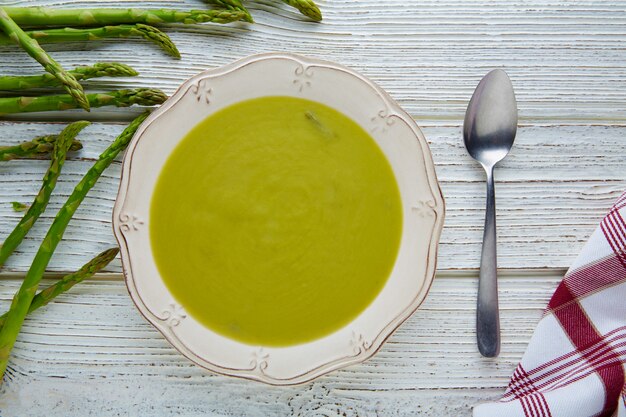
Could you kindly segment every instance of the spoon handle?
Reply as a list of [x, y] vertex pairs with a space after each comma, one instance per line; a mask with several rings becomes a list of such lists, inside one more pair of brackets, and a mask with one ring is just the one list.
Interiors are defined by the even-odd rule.
[[476, 326], [478, 347], [481, 354], [486, 357], [495, 357], [499, 354], [500, 346], [500, 330], [498, 300], [497, 277], [496, 225], [495, 208], [495, 192], [493, 172], [493, 167], [485, 167], [487, 178], [487, 200], [480, 270], [478, 293], [477, 316]]

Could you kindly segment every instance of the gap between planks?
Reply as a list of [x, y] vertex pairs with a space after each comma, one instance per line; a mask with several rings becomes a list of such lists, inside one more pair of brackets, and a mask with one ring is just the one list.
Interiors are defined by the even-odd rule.
[[[119, 109], [94, 109], [89, 113], [71, 110], [60, 112], [49, 112], [0, 115], [0, 123], [27, 123], [31, 122], [52, 123], [68, 123], [79, 120], [85, 120], [95, 123], [103, 123], [124, 124], [130, 122], [141, 114], [147, 109], [156, 109], [152, 107], [136, 107], [134, 108], [125, 108], [123, 112]], [[526, 117], [520, 114], [519, 118], [518, 127], [525, 127], [538, 126], [542, 127], [551, 126], [601, 126], [626, 127], [626, 117], [579, 117], [557, 116], [542, 117], [538, 116]], [[463, 114], [435, 116], [429, 115], [426, 119], [418, 114], [410, 114], [420, 127], [428, 127], [432, 126], [443, 127], [453, 127], [462, 126]], [[404, 107], [403, 103], [398, 101], [399, 106]], [[469, 96], [467, 102], [469, 103]]]
[[[498, 277], [502, 279], [532, 278], [537, 277], [545, 277], [550, 278], [563, 277], [568, 269], [562, 268], [528, 268], [522, 269], [516, 268], [498, 269]], [[457, 270], [439, 270], [436, 272], [435, 279], [455, 279], [459, 278], [472, 279], [477, 279], [479, 275], [479, 269], [461, 269]], [[102, 273], [95, 275], [87, 280], [110, 281], [121, 281], [125, 279], [122, 273]], [[25, 273], [4, 272], [0, 272], [0, 280], [20, 280], [24, 278]], [[55, 272], [44, 275], [44, 279], [58, 279], [68, 274]]]

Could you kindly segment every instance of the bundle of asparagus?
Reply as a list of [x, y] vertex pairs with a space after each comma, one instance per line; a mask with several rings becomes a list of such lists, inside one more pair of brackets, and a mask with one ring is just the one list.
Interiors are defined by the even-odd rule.
[[[240, 0], [209, 0], [214, 4], [223, 8], [223, 10], [201, 10], [181, 11], [162, 9], [153, 10], [135, 9], [109, 9], [105, 8], [87, 9], [56, 9], [40, 7], [5, 7], [3, 19], [13, 21], [13, 23], [22, 27], [34, 27], [38, 29], [24, 32], [39, 43], [54, 42], [87, 41], [109, 38], [139, 36], [160, 45], [168, 53], [177, 58], [181, 56], [170, 38], [154, 26], [170, 23], [179, 23], [190, 24], [210, 22], [223, 24], [241, 20], [253, 23], [252, 17]], [[285, 3], [297, 9], [304, 15], [316, 21], [322, 21], [321, 12], [313, 0], [281, 0]], [[8, 43], [16, 41], [7, 31], [8, 36], [0, 37], [0, 43]]]
[[54, 76], [59, 81], [80, 107], [88, 111], [89, 109], [89, 104], [84, 94], [82, 86], [71, 73], [69, 73], [59, 64], [53, 59], [39, 46], [38, 42], [26, 34], [6, 12], [4, 9], [0, 8], [0, 27], [9, 37], [14, 42], [21, 46], [27, 53], [41, 64], [45, 70]]
[[[128, 92], [111, 94], [115, 98], [104, 100], [98, 95], [86, 95], [79, 80], [102, 75], [95, 70], [96, 75], [86, 75], [77, 70], [67, 71], [41, 48], [40, 43], [51, 42], [85, 41], [125, 37], [138, 36], [153, 42], [175, 58], [180, 58], [180, 53], [169, 37], [154, 26], [170, 23], [192, 24], [209, 22], [222, 24], [242, 20], [253, 22], [252, 17], [240, 0], [209, 0], [224, 9], [217, 10], [201, 10], [181, 11], [165, 9], [110, 9], [106, 8], [84, 9], [59, 9], [40, 7], [0, 7], [0, 28], [7, 36], [0, 36], [0, 44], [17, 43], [49, 73], [48, 77], [41, 76], [30, 79], [11, 79], [11, 77], [0, 77], [0, 90], [11, 90], [60, 84], [70, 96], [41, 97], [33, 99], [23, 97], [7, 99], [0, 99], [0, 114], [14, 112], [53, 110], [79, 107], [89, 111], [91, 107], [106, 104], [125, 105], [129, 100], [120, 99], [120, 95], [129, 94]], [[281, 0], [287, 4], [296, 8], [303, 14], [319, 22], [323, 18], [319, 9], [312, 0]], [[147, 92], [133, 92], [133, 98]], [[134, 71], [129, 71], [124, 75], [137, 75]], [[35, 28], [25, 32], [22, 27]]]
[[60, 85], [68, 92], [67, 96], [22, 97], [0, 98], [0, 114], [22, 112], [60, 110], [79, 107], [89, 111], [92, 106], [115, 105], [119, 107], [135, 104], [146, 105], [160, 104], [166, 97], [160, 90], [124, 90], [101, 94], [86, 94], [79, 80], [102, 76], [134, 76], [138, 73], [128, 66], [102, 63], [68, 72], [45, 52], [37, 40], [55, 42], [71, 40], [89, 40], [113, 37], [141, 36], [156, 43], [171, 55], [180, 57], [178, 50], [169, 37], [154, 27], [139, 23], [143, 21], [151, 22], [155, 17], [164, 22], [192, 22], [212, 21], [224, 23], [242, 18], [244, 14], [240, 11], [222, 11], [190, 12], [126, 10], [127, 14], [132, 11], [130, 18], [119, 11], [113, 12], [108, 8], [94, 14], [103, 22], [109, 20], [115, 23], [132, 22], [136, 25], [105, 26], [100, 28], [80, 29], [67, 28], [57, 29], [44, 29], [25, 32], [19, 25], [54, 26], [60, 21], [75, 21], [81, 24], [91, 23], [88, 12], [67, 11], [41, 8], [0, 8], [0, 28], [7, 35], [0, 38], [0, 43], [12, 42], [17, 44], [42, 65], [49, 75], [30, 77], [0, 77], [0, 90], [17, 90]]
[[[115, 257], [119, 250], [115, 248], [105, 251], [89, 262], [75, 273], [66, 276], [37, 294], [37, 289], [47, 266], [73, 215], [90, 190], [119, 153], [126, 148], [138, 127], [147, 117], [149, 113], [145, 113], [135, 119], [100, 156], [78, 184], [58, 213], [41, 245], [23, 282], [21, 287], [15, 296], [8, 312], [0, 316], [0, 381], [4, 374], [11, 351], [24, 319], [27, 314], [45, 305], [58, 295], [68, 290], [74, 285], [91, 276], [103, 268]], [[75, 137], [90, 122], [80, 121], [69, 125], [56, 137], [51, 157], [50, 167], [44, 177], [41, 190], [24, 216], [0, 248], [0, 267], [21, 242], [39, 216], [45, 209], [60, 173], [67, 153], [75, 143]], [[42, 142], [49, 143], [50, 139], [48, 136], [45, 140], [40, 138], [33, 140], [35, 147]], [[29, 144], [26, 148], [33, 149]]]
[[[40, 62], [45, 53], [41, 48], [33, 45], [40, 43], [101, 40], [107, 38], [141, 37], [155, 43], [175, 58], [180, 58], [180, 53], [169, 37], [153, 25], [168, 23], [183, 23], [187, 24], [211, 22], [224, 24], [239, 20], [251, 20], [249, 13], [237, 0], [219, 0], [229, 4], [229, 10], [193, 10], [188, 12], [171, 10], [113, 9], [55, 9], [39, 7], [10, 7], [0, 8], [0, 24], [7, 36], [0, 37], [0, 44], [17, 43], [24, 47], [31, 44], [30, 54]], [[37, 29], [23, 31], [20, 27], [32, 27]], [[235, 7], [229, 3], [237, 4], [242, 7]]]
[[[84, 94], [84, 99], [89, 107], [115, 106], [120, 107], [127, 107], [132, 105], [153, 106], [163, 103], [168, 97], [158, 89], [139, 88], [112, 91], [104, 93], [98, 93]], [[0, 114], [64, 110], [77, 108], [78, 104], [72, 95], [44, 95], [42, 96], [25, 96], [0, 98]], [[85, 80], [96, 77], [107, 76], [111, 77], [132, 76], [139, 75], [136, 71], [127, 65], [116, 63], [98, 63], [92, 66], [79, 67], [67, 72], [77, 80]], [[0, 77], [0, 90], [10, 91], [59, 86], [60, 80], [49, 73], [37, 76], [8, 76]], [[4, 149], [0, 146], [0, 160], [6, 159], [9, 154], [17, 152], [19, 156], [25, 151], [29, 152], [33, 149], [24, 143], [20, 149]]]

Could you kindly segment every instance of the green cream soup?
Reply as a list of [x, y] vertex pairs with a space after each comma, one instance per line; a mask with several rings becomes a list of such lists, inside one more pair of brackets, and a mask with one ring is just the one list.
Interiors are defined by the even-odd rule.
[[271, 346], [285, 346], [307, 342], [332, 333], [350, 322], [370, 304], [385, 285], [396, 259], [401, 236], [402, 218], [400, 194], [392, 169], [376, 143], [360, 126], [340, 112], [316, 102], [288, 97], [264, 97], [238, 103], [213, 114], [193, 128], [172, 153], [161, 172], [151, 202], [150, 225], [151, 247], [161, 276], [171, 293], [189, 314], [215, 332], [244, 343]]

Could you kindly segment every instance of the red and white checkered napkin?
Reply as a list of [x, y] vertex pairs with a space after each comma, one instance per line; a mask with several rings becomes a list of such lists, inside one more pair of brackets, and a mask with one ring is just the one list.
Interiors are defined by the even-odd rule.
[[520, 363], [514, 372], [506, 392], [499, 402], [478, 405], [474, 409], [474, 417], [572, 417], [611, 416], [626, 417], [626, 381], [625, 377], [626, 351], [626, 193], [624, 193], [600, 224], [556, 290], [540, 322]]

